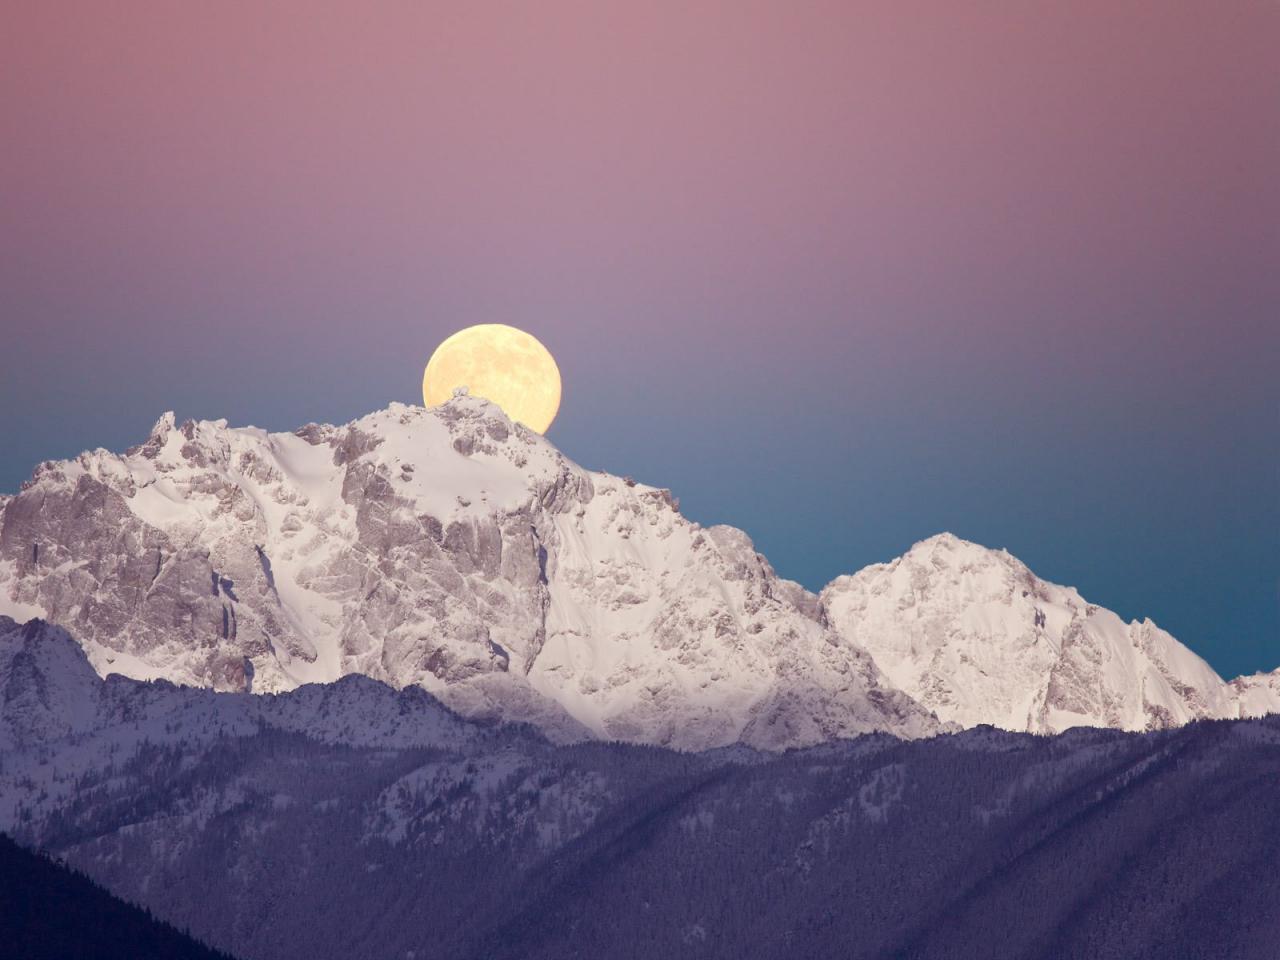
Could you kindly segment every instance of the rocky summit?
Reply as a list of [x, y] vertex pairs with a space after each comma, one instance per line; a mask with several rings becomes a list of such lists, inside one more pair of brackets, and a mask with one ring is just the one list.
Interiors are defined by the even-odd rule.
[[76, 639], [96, 672], [235, 692], [271, 693], [359, 673], [397, 688], [422, 687], [467, 718], [530, 722], [558, 741], [600, 738], [701, 749], [737, 743], [778, 750], [880, 730], [908, 738], [984, 723], [1040, 733], [1086, 724], [1140, 730], [1180, 724], [1194, 718], [1252, 716], [1280, 709], [1280, 672], [1225, 683], [1195, 654], [1149, 622], [1127, 624], [1068, 589], [1041, 581], [1010, 555], [943, 535], [917, 545], [901, 559], [837, 579], [818, 596], [777, 575], [742, 530], [688, 521], [669, 491], [583, 468], [482, 398], [462, 395], [431, 409], [396, 404], [343, 426], [309, 425], [289, 434], [162, 416], [145, 442], [120, 455], [101, 450], [41, 465], [17, 495], [0, 498], [0, 614], [55, 623]]
[[398, 687], [421, 685], [464, 715], [533, 722], [557, 739], [598, 737], [702, 748], [738, 742], [782, 748], [881, 729], [912, 737], [937, 730], [937, 721], [910, 697], [890, 688], [868, 654], [827, 627], [816, 597], [777, 576], [744, 533], [728, 527], [704, 528], [683, 518], [669, 492], [582, 468], [483, 399], [461, 396], [432, 409], [396, 405], [342, 427], [310, 425], [291, 435], [162, 417], [146, 442], [120, 456], [99, 450], [69, 462], [44, 464], [0, 513], [0, 610], [20, 619], [36, 615], [64, 627], [82, 644], [95, 670], [227, 690], [271, 692], [359, 673]]

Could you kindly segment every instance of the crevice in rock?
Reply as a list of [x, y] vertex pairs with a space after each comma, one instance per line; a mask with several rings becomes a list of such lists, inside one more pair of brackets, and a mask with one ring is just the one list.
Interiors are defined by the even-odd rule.
[[539, 574], [539, 581], [544, 585], [548, 585], [547, 573], [546, 573], [548, 554], [545, 546], [542, 542], [535, 525], [531, 524], [530, 528], [535, 548], [535, 554], [538, 562]]
[[542, 541], [535, 524], [529, 524], [539, 569], [539, 623], [529, 648], [529, 654], [524, 663], [524, 674], [528, 676], [546, 641], [546, 622], [550, 604], [549, 583], [547, 572], [548, 551]]
[[255, 550], [268, 585], [278, 604], [282, 605], [276, 585], [270, 559], [261, 545], [255, 545]]

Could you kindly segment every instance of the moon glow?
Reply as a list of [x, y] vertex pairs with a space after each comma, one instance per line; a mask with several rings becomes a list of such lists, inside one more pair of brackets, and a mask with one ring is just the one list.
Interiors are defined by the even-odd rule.
[[509, 417], [540, 433], [545, 433], [557, 414], [561, 396], [561, 377], [553, 357], [543, 344], [526, 332], [504, 324], [482, 324], [466, 328], [450, 336], [437, 347], [426, 367], [423, 379], [423, 396], [426, 407], [447, 401], [458, 387], [467, 387], [470, 394], [481, 396], [499, 405]]

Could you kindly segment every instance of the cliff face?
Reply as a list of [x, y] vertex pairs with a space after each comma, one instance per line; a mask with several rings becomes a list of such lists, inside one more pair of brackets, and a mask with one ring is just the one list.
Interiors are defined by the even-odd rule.
[[0, 500], [0, 614], [57, 623], [82, 645], [94, 670], [228, 691], [273, 692], [359, 673], [397, 688], [420, 686], [466, 716], [533, 722], [555, 739], [605, 738], [700, 749], [738, 742], [769, 748], [801, 746], [875, 730], [911, 737], [986, 723], [1014, 730], [1051, 733], [1082, 724], [1145, 731], [1204, 717], [1255, 716], [1280, 709], [1280, 682], [1273, 673], [1224, 683], [1199, 657], [1149, 621], [1130, 622], [1036, 576], [1014, 557], [944, 534], [919, 543], [903, 557], [833, 581], [818, 597], [777, 576], [743, 531], [723, 526], [705, 528], [682, 517], [670, 492], [582, 468], [483, 399], [463, 395], [432, 409], [395, 405], [341, 427], [310, 425], [290, 434], [162, 418], [144, 443], [119, 456], [102, 450], [40, 467], [17, 495]]
[[147, 441], [121, 456], [98, 450], [67, 462], [45, 464], [0, 513], [0, 609], [18, 617], [38, 615], [64, 627], [82, 644], [96, 671], [226, 690], [278, 691], [358, 672], [398, 687], [420, 685], [466, 715], [532, 721], [559, 739], [592, 736], [701, 748], [741, 741], [771, 747], [795, 746], [876, 729], [912, 736], [936, 731], [937, 723], [909, 697], [886, 686], [870, 657], [824, 626], [815, 597], [775, 574], [744, 533], [728, 527], [703, 528], [681, 516], [669, 492], [581, 468], [483, 399], [462, 396], [431, 410], [396, 405], [342, 427], [310, 425], [291, 435], [161, 418]]
[[915, 545], [904, 557], [834, 580], [821, 594], [829, 621], [845, 640], [868, 650], [891, 682], [945, 720], [968, 728], [985, 722], [1012, 730], [1052, 734], [1079, 725], [1144, 731], [1183, 724], [1195, 719], [1256, 716], [1280, 709], [1275, 686], [1264, 676], [1224, 683], [1206, 662], [1149, 620], [1126, 623], [1109, 610], [1087, 602], [1077, 591], [1041, 580], [1015, 557], [943, 534]]

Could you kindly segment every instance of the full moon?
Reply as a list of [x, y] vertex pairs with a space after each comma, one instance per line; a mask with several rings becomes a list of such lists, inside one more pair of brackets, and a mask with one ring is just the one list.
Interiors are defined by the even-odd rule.
[[561, 377], [553, 357], [543, 344], [526, 332], [504, 324], [481, 324], [466, 328], [450, 336], [437, 347], [426, 367], [423, 379], [423, 397], [426, 406], [434, 406], [450, 398], [458, 387], [467, 387], [469, 393], [483, 397], [499, 405], [509, 417], [540, 433], [545, 433], [557, 414], [561, 396]]

